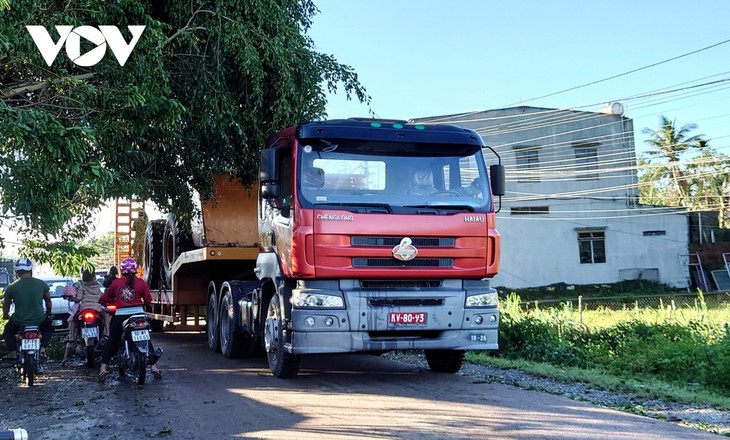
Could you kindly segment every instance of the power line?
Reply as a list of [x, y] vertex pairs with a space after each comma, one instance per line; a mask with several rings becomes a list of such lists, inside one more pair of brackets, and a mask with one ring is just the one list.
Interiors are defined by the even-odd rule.
[[627, 75], [666, 63], [672, 61], [691, 55], [719, 46], [730, 42], [730, 39], [729, 39], [705, 47], [658, 62], [635, 69], [622, 73], [594, 81], [555, 92], [537, 97], [519, 101], [515, 103], [504, 106], [508, 107], [528, 101], [536, 100], [553, 96], [585, 87]]

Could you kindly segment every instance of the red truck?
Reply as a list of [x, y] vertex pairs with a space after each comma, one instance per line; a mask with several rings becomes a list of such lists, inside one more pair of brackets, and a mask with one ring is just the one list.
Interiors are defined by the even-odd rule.
[[[171, 322], [179, 328], [205, 327], [209, 348], [232, 358], [266, 353], [274, 377], [297, 376], [302, 356], [315, 353], [382, 352], [397, 350], [423, 350], [432, 371], [457, 372], [462, 366], [465, 350], [493, 350], [498, 348], [498, 297], [488, 280], [498, 272], [500, 241], [495, 225], [495, 196], [504, 195], [504, 169], [497, 156], [474, 131], [451, 125], [430, 125], [367, 119], [348, 119], [302, 123], [271, 136], [262, 150], [258, 185], [247, 187], [230, 177], [216, 176], [216, 199], [202, 203], [202, 216], [188, 235], [173, 219], [149, 223], [145, 249], [146, 279], [158, 291], [153, 319]], [[491, 151], [498, 162], [487, 167], [482, 151]]]

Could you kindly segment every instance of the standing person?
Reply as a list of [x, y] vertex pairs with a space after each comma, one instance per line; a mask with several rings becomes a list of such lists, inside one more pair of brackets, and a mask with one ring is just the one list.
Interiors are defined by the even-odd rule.
[[[6, 288], [3, 304], [3, 317], [8, 320], [10, 305], [14, 302], [15, 309], [13, 314], [6, 323], [3, 333], [5, 343], [9, 352], [4, 360], [17, 360], [17, 346], [16, 335], [20, 328], [26, 325], [38, 325], [42, 335], [40, 354], [41, 361], [47, 359], [46, 350], [50, 343], [54, 330], [52, 323], [52, 305], [48, 284], [43, 281], [32, 276], [32, 262], [25, 257], [16, 261], [14, 265], [15, 274], [18, 279]], [[42, 310], [44, 302], [46, 310]]]
[[[118, 274], [118, 270], [116, 266], [111, 266], [108, 272], [104, 277], [103, 282], [102, 280], [102, 285], [105, 289], [109, 287], [113, 281], [117, 279]], [[105, 324], [105, 337], [108, 337], [109, 334], [111, 317], [109, 314], [105, 314], [104, 320]]]
[[[78, 305], [78, 306], [69, 323], [69, 332], [62, 365], [67, 361], [76, 340], [77, 334], [77, 329], [80, 312], [86, 309], [92, 309], [97, 311], [103, 316], [103, 308], [99, 302], [102, 295], [101, 289], [99, 284], [96, 280], [93, 269], [87, 269], [82, 272], [82, 281], [78, 288], [75, 296], [69, 299]], [[104, 336], [108, 335], [109, 326], [106, 326]]]
[[118, 270], [116, 266], [111, 266], [108, 272], [104, 277], [102, 284], [103, 288], [108, 288], [115, 279], [117, 279], [118, 274]]
[[[102, 305], [111, 304], [116, 305], [116, 311], [111, 321], [109, 337], [102, 354], [99, 377], [100, 381], [104, 381], [110, 373], [108, 365], [113, 355], [117, 352], [122, 334], [123, 322], [131, 315], [144, 312], [144, 306], [152, 303], [151, 293], [145, 281], [135, 275], [137, 270], [137, 262], [132, 258], [125, 258], [120, 265], [122, 276], [111, 283], [99, 300]], [[150, 346], [151, 350], [150, 359], [150, 369], [155, 378], [161, 378], [161, 372], [156, 364], [159, 354]]]

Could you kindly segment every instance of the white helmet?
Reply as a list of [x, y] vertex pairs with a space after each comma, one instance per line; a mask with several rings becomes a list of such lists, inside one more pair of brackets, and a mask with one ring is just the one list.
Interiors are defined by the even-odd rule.
[[14, 265], [14, 270], [17, 271], [31, 271], [32, 269], [32, 263], [29, 259], [25, 258], [24, 258], [17, 260]]

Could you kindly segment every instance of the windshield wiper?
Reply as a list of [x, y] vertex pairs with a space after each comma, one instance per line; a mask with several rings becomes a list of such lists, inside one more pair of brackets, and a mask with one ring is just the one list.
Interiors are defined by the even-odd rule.
[[442, 210], [463, 211], [474, 212], [475, 210], [473, 206], [467, 205], [444, 205], [426, 204], [424, 205], [405, 205], [402, 207], [407, 208], [429, 209], [432, 210]]
[[316, 206], [337, 206], [345, 208], [362, 208], [366, 210], [366, 212], [379, 212], [378, 210], [384, 211], [387, 213], [391, 213], [392, 209], [389, 204], [381, 203], [356, 203], [334, 202], [330, 202], [326, 203], [315, 203]]

